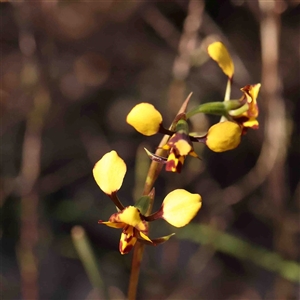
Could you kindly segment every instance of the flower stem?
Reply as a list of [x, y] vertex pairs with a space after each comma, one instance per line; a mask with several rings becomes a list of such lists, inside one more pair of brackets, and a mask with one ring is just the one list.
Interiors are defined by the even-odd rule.
[[142, 260], [144, 249], [144, 244], [141, 243], [137, 241], [136, 246], [135, 244], [133, 255], [131, 272], [130, 277], [128, 292], [128, 299], [131, 300], [135, 300], [136, 298], [137, 288], [139, 277], [140, 269], [140, 265]]
[[[134, 248], [132, 263], [128, 292], [128, 300], [135, 300], [136, 298], [137, 289], [141, 264], [143, 256], [144, 248], [145, 245], [137, 241], [137, 242]], [[154, 184], [163, 166], [164, 165], [153, 161], [152, 162], [149, 168], [144, 187], [143, 195], [148, 195], [151, 191]], [[146, 215], [150, 215], [152, 210], [154, 199], [154, 197], [150, 197], [151, 201], [148, 209]], [[164, 136], [159, 145], [160, 148], [166, 143], [169, 137], [168, 135]], [[160, 155], [164, 155], [162, 154], [166, 151], [162, 149], [157, 149], [155, 154]]]
[[[130, 278], [129, 280], [128, 297], [129, 300], [135, 300], [136, 298], [139, 276], [140, 272], [140, 268], [143, 256], [144, 249], [144, 245], [138, 241], [137, 242], [134, 248], [132, 263]], [[143, 195], [149, 195], [158, 176], [161, 170], [162, 170], [163, 164], [160, 164], [154, 161], [152, 161], [149, 168], [144, 187]], [[175, 122], [178, 121], [177, 116], [180, 114], [185, 113], [186, 108], [192, 94], [191, 92], [182, 105], [170, 128], [170, 131], [174, 129]], [[169, 138], [169, 135], [165, 135], [159, 144], [158, 148], [154, 154], [163, 156], [166, 150], [159, 149], [166, 144]], [[154, 201], [154, 197], [150, 197], [150, 204], [146, 214], [145, 215], [147, 216], [151, 214], [152, 209]]]

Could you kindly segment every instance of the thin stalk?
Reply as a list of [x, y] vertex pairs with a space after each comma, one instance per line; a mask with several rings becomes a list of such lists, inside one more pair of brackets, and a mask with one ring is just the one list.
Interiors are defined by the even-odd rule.
[[80, 226], [76, 226], [72, 228], [71, 234], [74, 245], [77, 251], [79, 257], [82, 263], [89, 278], [89, 280], [96, 291], [99, 297], [101, 296], [101, 291], [103, 291], [106, 299], [109, 299], [107, 290], [106, 290], [99, 270], [97, 266], [97, 261], [87, 236], [84, 229]]
[[188, 119], [197, 114], [202, 113], [206, 113], [206, 114], [210, 113], [216, 115], [224, 115], [226, 112], [226, 108], [223, 102], [208, 102], [210, 103], [205, 103], [198, 106], [193, 109], [186, 114], [186, 118]]
[[[140, 271], [140, 267], [143, 256], [145, 245], [139, 242], [137, 242], [134, 248], [132, 263], [131, 272], [129, 283], [128, 294], [128, 300], [132, 300], [136, 299], [136, 295]], [[144, 187], [143, 195], [148, 195], [150, 192], [159, 174], [162, 169], [163, 165], [156, 162], [152, 161], [149, 168]], [[162, 147], [169, 139], [169, 135], [165, 135], [161, 141], [158, 147]], [[146, 214], [147, 215], [151, 214], [152, 209], [154, 201], [153, 197]], [[164, 154], [165, 150], [161, 149], [157, 149], [155, 154], [160, 155]]]
[[[227, 85], [226, 84], [226, 89], [225, 93], [224, 100], [225, 103], [230, 100], [231, 90], [232, 78], [228, 78]], [[226, 116], [223, 115], [220, 120], [220, 122], [223, 122], [227, 120]]]
[[268, 271], [276, 273], [290, 282], [299, 283], [300, 265], [296, 260], [288, 260], [284, 258], [276, 252], [273, 252], [257, 245], [254, 245], [230, 234], [214, 228], [208, 225], [190, 224], [187, 228], [183, 228], [176, 234], [179, 239], [189, 240], [199, 244], [212, 246], [217, 251], [224, 253], [242, 260], [248, 260]]

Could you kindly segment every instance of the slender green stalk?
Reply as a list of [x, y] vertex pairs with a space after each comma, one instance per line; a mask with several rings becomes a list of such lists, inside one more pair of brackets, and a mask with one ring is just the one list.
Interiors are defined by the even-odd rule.
[[247, 110], [248, 108], [247, 103], [245, 106], [241, 101], [237, 100], [227, 100], [223, 102], [210, 102], [202, 104], [196, 107], [190, 111], [186, 113], [186, 117], [187, 119], [197, 114], [201, 113], [225, 116], [227, 115], [230, 110], [231, 114], [232, 116], [234, 112], [235, 116], [241, 114]]
[[[232, 78], [228, 78], [227, 85], [226, 84], [226, 89], [224, 99], [224, 103], [225, 103], [230, 100], [231, 90], [231, 88]], [[226, 121], [226, 119], [227, 119], [225, 115], [222, 115], [221, 120], [220, 118], [220, 122]]]
[[223, 102], [210, 102], [202, 104], [188, 112], [186, 115], [187, 119], [195, 115], [195, 114], [204, 113], [209, 113], [219, 115], [223, 115], [227, 112], [225, 106]]
[[109, 299], [109, 296], [104, 284], [103, 283], [102, 277], [99, 270], [97, 266], [97, 261], [92, 249], [89, 241], [84, 229], [80, 226], [76, 226], [72, 228], [71, 234], [75, 248], [76, 248], [77, 252], [92, 285], [97, 292], [100, 298], [101, 291], [103, 291], [105, 295], [105, 299]]
[[265, 269], [271, 272], [274, 272], [278, 274], [282, 277], [292, 282], [300, 283], [300, 264], [295, 261], [289, 260], [285, 260], [277, 253], [269, 251], [265, 248], [253, 245], [239, 238], [206, 225], [193, 224], [189, 224], [189, 226], [181, 229], [177, 234], [178, 238], [191, 240], [191, 241], [205, 245], [211, 245], [216, 250], [244, 260], [248, 260]]

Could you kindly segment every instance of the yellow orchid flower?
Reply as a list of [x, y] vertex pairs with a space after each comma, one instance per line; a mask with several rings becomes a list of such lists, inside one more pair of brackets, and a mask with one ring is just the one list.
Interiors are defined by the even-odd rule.
[[[259, 124], [257, 120], [258, 114], [259, 113], [258, 106], [256, 101], [261, 85], [260, 83], [253, 85], [247, 85], [240, 90], [245, 94], [239, 101], [245, 105], [235, 110], [229, 111], [229, 116], [231, 116], [233, 120], [237, 122], [243, 126], [243, 133], [247, 128], [258, 129]], [[234, 67], [233, 62], [225, 46], [220, 42], [216, 42], [209, 45], [208, 49], [208, 53], [212, 59], [216, 61], [222, 70], [228, 77], [228, 81], [225, 93], [224, 101], [230, 101], [230, 96], [232, 80], [234, 73]], [[220, 120], [224, 120], [224, 116], [223, 118]]]
[[162, 163], [166, 165], [165, 169], [168, 171], [180, 173], [186, 157], [188, 155], [199, 158], [195, 151], [194, 151], [191, 138], [196, 139], [183, 132], [178, 131], [174, 133], [166, 144], [161, 148], [168, 151], [168, 155], [167, 158], [154, 154], [149, 151], [145, 148], [144, 148], [149, 157], [153, 160], [157, 162]]
[[122, 229], [122, 232], [119, 246], [119, 250], [121, 254], [126, 254], [132, 249], [136, 242], [138, 238], [143, 239], [148, 242], [153, 243], [149, 237], [147, 236], [148, 232], [148, 226], [147, 222], [142, 220], [140, 211], [136, 207], [132, 206], [129, 206], [114, 214], [110, 217], [108, 222], [104, 222], [100, 220], [98, 223], [114, 228], [118, 228]]
[[169, 140], [166, 145], [163, 146], [162, 149], [167, 150], [169, 150], [169, 154], [166, 163], [166, 171], [176, 172], [180, 173], [186, 156], [189, 155], [196, 157], [198, 157], [198, 156], [193, 149], [193, 146], [189, 136], [186, 133], [182, 132], [176, 132]]
[[246, 128], [258, 129], [259, 125], [259, 124], [256, 118], [258, 117], [259, 111], [257, 103], [257, 98], [261, 85], [259, 82], [258, 84], [252, 85], [248, 85], [242, 88], [241, 90], [244, 94], [239, 101], [245, 105], [241, 107], [241, 109], [229, 111], [229, 115], [237, 122]]
[[160, 113], [156, 110], [154, 106], [148, 103], [139, 103], [129, 113], [127, 117], [127, 123], [134, 127], [139, 132], [145, 135], [153, 135], [159, 132], [161, 133], [170, 135], [171, 137], [167, 143], [161, 148], [168, 151], [168, 157], [166, 158], [156, 155], [145, 149], [150, 158], [158, 162], [166, 164], [166, 170], [168, 171], [180, 173], [186, 156], [189, 155], [196, 157], [198, 157], [194, 151], [193, 146], [188, 133], [188, 125], [184, 118], [185, 118], [184, 113], [179, 118], [173, 132], [163, 127], [162, 122], [163, 120]]
[[176, 190], [168, 194], [163, 202], [160, 210], [150, 216], [144, 216], [147, 210], [150, 202], [150, 198], [154, 196], [154, 190], [147, 196], [143, 196], [138, 200], [134, 206], [124, 207], [116, 195], [121, 186], [126, 172], [126, 164], [118, 155], [116, 151], [111, 151], [103, 156], [95, 165], [93, 172], [94, 177], [96, 182], [102, 191], [106, 193], [112, 200], [117, 207], [119, 211], [111, 216], [107, 222], [101, 220], [97, 222], [113, 228], [122, 229], [119, 248], [121, 254], [126, 254], [132, 249], [137, 241], [155, 246], [168, 240], [173, 234], [153, 239], [148, 238], [148, 222], [164, 218], [167, 222], [176, 227], [182, 227], [189, 223], [197, 213], [201, 207], [201, 196], [198, 194], [192, 194], [184, 190]]

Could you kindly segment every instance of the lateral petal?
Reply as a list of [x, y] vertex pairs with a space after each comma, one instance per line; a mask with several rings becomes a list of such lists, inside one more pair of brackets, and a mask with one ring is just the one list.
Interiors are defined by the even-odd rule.
[[126, 173], [126, 165], [122, 158], [119, 157], [116, 151], [107, 152], [95, 165], [93, 169], [93, 175], [96, 182], [102, 191], [107, 194], [110, 195], [120, 189], [123, 182], [124, 177]]

